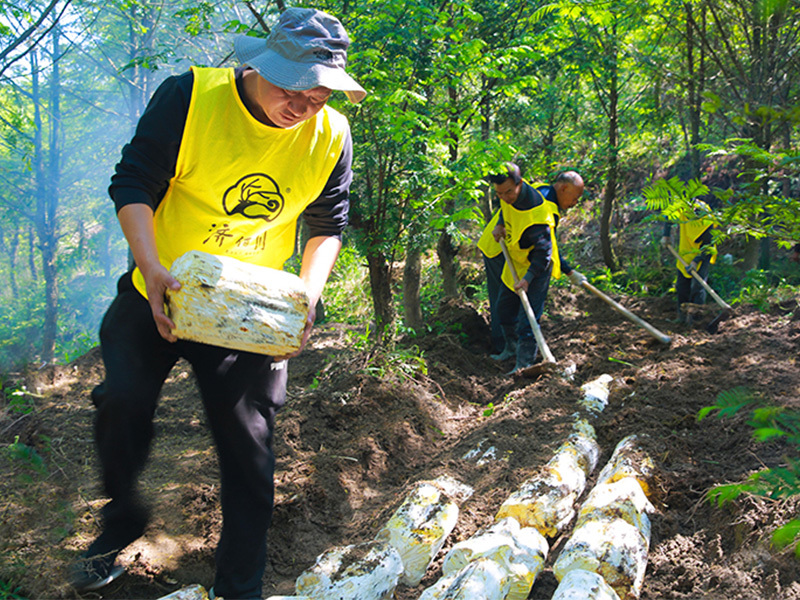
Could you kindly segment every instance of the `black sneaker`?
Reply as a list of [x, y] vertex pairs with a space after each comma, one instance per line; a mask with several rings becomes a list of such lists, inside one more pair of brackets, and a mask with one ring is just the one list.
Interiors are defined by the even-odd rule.
[[114, 562], [119, 551], [114, 551], [104, 554], [96, 554], [91, 556], [83, 555], [73, 567], [71, 578], [71, 586], [80, 593], [97, 590], [109, 584], [119, 577], [126, 570], [120, 565]]

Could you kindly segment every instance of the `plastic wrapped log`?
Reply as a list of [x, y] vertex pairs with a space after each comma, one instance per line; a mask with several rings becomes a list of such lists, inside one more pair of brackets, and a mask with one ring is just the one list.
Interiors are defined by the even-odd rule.
[[424, 590], [418, 600], [502, 600], [504, 596], [504, 579], [506, 574], [500, 565], [491, 559], [480, 559], [469, 563], [459, 571], [440, 578], [435, 584]]
[[599, 450], [596, 440], [581, 434], [572, 434], [561, 446], [553, 457], [538, 474], [527, 480], [503, 502], [495, 518], [496, 521], [513, 516], [523, 527], [535, 527], [543, 536], [554, 537], [568, 525], [575, 515], [574, 504], [585, 488], [587, 475], [596, 467]]
[[600, 513], [588, 518], [575, 528], [553, 566], [554, 575], [560, 581], [571, 571], [576, 569], [594, 572], [602, 576], [622, 599], [638, 598], [646, 570], [649, 541], [638, 528], [619, 516]]
[[389, 544], [372, 541], [365, 543], [333, 548], [320, 555], [313, 566], [301, 574], [296, 581], [295, 591], [300, 596], [307, 596], [319, 600], [338, 600], [342, 598], [356, 598], [366, 600], [382, 600], [392, 598], [400, 576], [404, 570], [399, 553]]
[[472, 489], [446, 476], [433, 481], [425, 481], [417, 483], [377, 535], [376, 540], [389, 543], [397, 550], [402, 560], [404, 571], [399, 581], [405, 585], [413, 587], [419, 584], [433, 558], [439, 551], [456, 524], [459, 512], [458, 503], [472, 495]]
[[593, 572], [577, 569], [569, 571], [561, 581], [553, 595], [552, 600], [620, 600], [616, 592], [606, 582], [601, 576]]
[[309, 300], [303, 281], [295, 275], [279, 270], [248, 264], [232, 258], [195, 251], [190, 251], [174, 260], [170, 272], [181, 283], [181, 289], [167, 292], [167, 307], [169, 315], [176, 325], [173, 334], [182, 339], [272, 356], [279, 356], [292, 353], [300, 347], [309, 309]]
[[159, 600], [209, 600], [208, 593], [202, 585], [196, 584], [195, 585], [187, 586], [160, 598]]
[[610, 375], [604, 374], [596, 379], [586, 383], [581, 388], [584, 394], [583, 398], [577, 403], [593, 413], [599, 413], [603, 411], [607, 405], [609, 394], [609, 386], [613, 379]]
[[443, 576], [454, 574], [471, 562], [483, 559], [491, 560], [498, 564], [504, 572], [501, 598], [509, 600], [526, 600], [538, 575], [542, 572], [549, 548], [547, 541], [535, 528], [521, 527], [516, 519], [506, 518], [477, 533], [470, 538], [454, 545], [445, 557], [442, 567]]
[[[574, 420], [572, 429], [575, 434], [583, 436], [591, 440], [596, 440], [596, 432], [594, 426], [586, 419], [581, 417], [579, 413], [573, 414]], [[592, 455], [595, 467], [599, 458], [599, 447], [596, 447], [596, 451]], [[594, 468], [593, 466], [589, 473]]]
[[599, 483], [589, 492], [579, 511], [576, 526], [577, 528], [584, 522], [602, 515], [621, 518], [638, 529], [646, 539], [650, 539], [651, 526], [648, 514], [652, 513], [655, 509], [646, 496], [639, 482], [631, 476], [609, 483]]
[[651, 493], [650, 487], [655, 471], [654, 463], [642, 445], [642, 437], [635, 435], [629, 435], [621, 440], [617, 445], [609, 460], [598, 475], [597, 483], [610, 483], [628, 477], [633, 477], [639, 482], [645, 494], [649, 497]]

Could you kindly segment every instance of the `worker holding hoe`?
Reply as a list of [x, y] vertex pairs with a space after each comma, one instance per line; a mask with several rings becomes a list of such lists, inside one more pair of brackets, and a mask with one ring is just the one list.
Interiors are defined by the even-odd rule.
[[[707, 282], [711, 264], [716, 263], [717, 249], [713, 243], [712, 230], [716, 223], [708, 216], [711, 210], [707, 203], [695, 197], [692, 201], [694, 207], [684, 213], [678, 223], [679, 239], [677, 252], [680, 258], [676, 260], [677, 273], [676, 280], [677, 310], [677, 322], [691, 324], [691, 315], [681, 306], [685, 303], [704, 305], [706, 299], [706, 288], [692, 276], [691, 271], [695, 271], [703, 281]], [[667, 221], [664, 226], [661, 243], [664, 248], [670, 247], [672, 222]]]
[[332, 90], [341, 90], [355, 103], [367, 94], [345, 71], [349, 39], [341, 23], [330, 15], [313, 9], [288, 8], [266, 39], [242, 36], [234, 41], [236, 57], [244, 66], [237, 68], [193, 68], [188, 73], [167, 79], [154, 94], [116, 168], [109, 190], [123, 231], [132, 251], [136, 267], [119, 279], [117, 295], [103, 319], [100, 335], [106, 378], [91, 394], [96, 408], [95, 433], [105, 492], [111, 499], [103, 508], [102, 530], [75, 566], [71, 583], [80, 593], [101, 588], [124, 572], [115, 559], [120, 551], [143, 534], [149, 514], [137, 491], [137, 477], [145, 465], [153, 432], [153, 418], [162, 384], [180, 357], [192, 364], [217, 449], [221, 474], [222, 529], [217, 549], [213, 596], [230, 598], [260, 598], [266, 559], [266, 535], [273, 511], [274, 461], [272, 442], [275, 415], [286, 399], [287, 357], [274, 357], [175, 339], [174, 324], [164, 311], [165, 292], [181, 287], [168, 270], [173, 260], [187, 251], [199, 250], [278, 270], [294, 250], [296, 219], [302, 213], [312, 232], [304, 250], [300, 277], [306, 286], [311, 307], [299, 352], [308, 338], [315, 317], [314, 308], [340, 251], [342, 231], [348, 220], [352, 143], [347, 118], [326, 105]]
[[576, 171], [566, 171], [559, 174], [551, 185], [539, 185], [535, 187], [523, 180], [519, 166], [513, 163], [506, 163], [506, 171], [488, 176], [501, 202], [501, 213], [492, 234], [496, 241], [504, 239], [514, 268], [519, 280], [516, 284], [509, 263], [504, 266], [501, 277], [502, 282], [497, 299], [497, 308], [505, 344], [503, 351], [492, 358], [500, 360], [516, 356], [514, 373], [533, 365], [536, 360], [538, 348], [530, 323], [524, 315], [520, 315], [521, 303], [519, 290], [526, 294], [538, 324], [542, 315], [551, 277], [559, 278], [563, 271], [574, 285], [580, 285], [586, 278], [560, 258], [556, 237], [556, 231], [560, 216], [576, 205], [584, 190], [584, 181]]

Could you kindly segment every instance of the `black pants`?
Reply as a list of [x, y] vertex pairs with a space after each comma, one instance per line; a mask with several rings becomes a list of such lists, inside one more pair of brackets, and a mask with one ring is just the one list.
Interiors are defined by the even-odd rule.
[[266, 559], [266, 535], [272, 516], [274, 489], [274, 458], [272, 447], [275, 415], [285, 401], [287, 375], [286, 362], [276, 363], [269, 357], [186, 341], [167, 342], [159, 335], [148, 303], [132, 285], [128, 273], [118, 282], [118, 294], [103, 319], [100, 334], [106, 378], [91, 394], [97, 408], [95, 431], [105, 489], [111, 500], [104, 509], [104, 532], [116, 530], [141, 535], [146, 518], [137, 499], [136, 480], [146, 461], [153, 433], [153, 418], [162, 385], [177, 360], [182, 357], [191, 364], [199, 386], [207, 417], [216, 444], [220, 465], [223, 526], [216, 554], [215, 595], [230, 598], [260, 598]]
[[[692, 276], [686, 277], [678, 270], [676, 281], [676, 293], [679, 311], [681, 304], [687, 302], [697, 304], [705, 304], [706, 298], [706, 289]], [[697, 268], [697, 274], [707, 283], [710, 269], [710, 259], [706, 256], [700, 262]]]

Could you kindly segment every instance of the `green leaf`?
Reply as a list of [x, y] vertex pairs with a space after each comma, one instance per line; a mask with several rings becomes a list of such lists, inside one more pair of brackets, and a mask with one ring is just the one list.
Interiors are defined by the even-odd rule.
[[[775, 545], [780, 549], [784, 549], [791, 544], [796, 542], [798, 537], [800, 534], [800, 520], [795, 519], [780, 527], [773, 533], [772, 540]], [[798, 552], [797, 547], [795, 551], [796, 555]]]
[[755, 439], [761, 442], [774, 438], [779, 437], [786, 436], [786, 433], [781, 430], [777, 428], [771, 427], [773, 428], [760, 428], [755, 430], [753, 434]]

